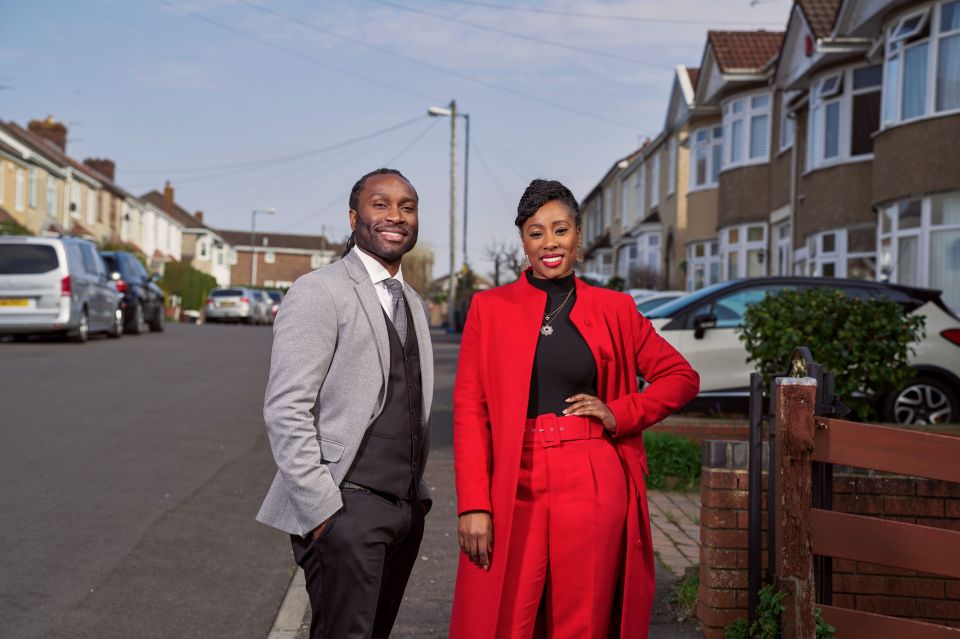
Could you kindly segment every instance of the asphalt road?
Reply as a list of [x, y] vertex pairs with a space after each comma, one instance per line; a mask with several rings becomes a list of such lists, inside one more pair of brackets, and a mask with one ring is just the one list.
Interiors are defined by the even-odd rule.
[[[265, 639], [289, 584], [294, 568], [287, 536], [253, 521], [275, 469], [262, 423], [261, 411], [272, 332], [265, 327], [168, 325], [166, 332], [113, 340], [95, 339], [83, 346], [59, 342], [0, 343], [0, 637], [58, 639], [196, 638]], [[436, 380], [430, 457], [425, 477], [433, 490], [434, 504], [393, 635], [400, 639], [446, 638], [458, 555], [452, 449], [452, 389], [459, 346], [456, 338], [433, 333]], [[674, 578], [658, 571], [658, 600], [650, 638], [701, 637], [692, 623], [676, 623], [666, 599]]]
[[255, 522], [253, 518], [275, 470], [260, 417], [272, 332], [266, 327], [168, 325], [166, 332], [113, 340], [95, 339], [84, 345], [55, 342], [0, 345], [0, 637], [33, 638], [259, 638], [266, 637], [292, 573], [289, 545], [281, 534]]

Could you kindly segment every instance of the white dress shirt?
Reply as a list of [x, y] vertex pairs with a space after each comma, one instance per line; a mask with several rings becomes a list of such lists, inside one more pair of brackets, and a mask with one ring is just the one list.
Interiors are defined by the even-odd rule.
[[[392, 312], [393, 304], [391, 294], [383, 282], [392, 277], [385, 267], [374, 258], [358, 248], [355, 245], [352, 250], [359, 257], [367, 271], [373, 283], [383, 310], [392, 321], [393, 319]], [[393, 277], [403, 285], [404, 281], [401, 267]]]

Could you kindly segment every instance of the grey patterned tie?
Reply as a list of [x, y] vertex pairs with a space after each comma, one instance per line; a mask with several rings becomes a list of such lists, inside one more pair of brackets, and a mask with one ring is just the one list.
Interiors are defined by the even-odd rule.
[[394, 326], [398, 334], [401, 344], [405, 345], [407, 326], [406, 308], [403, 293], [403, 285], [398, 280], [392, 277], [382, 281], [390, 293], [392, 300], [392, 317]]

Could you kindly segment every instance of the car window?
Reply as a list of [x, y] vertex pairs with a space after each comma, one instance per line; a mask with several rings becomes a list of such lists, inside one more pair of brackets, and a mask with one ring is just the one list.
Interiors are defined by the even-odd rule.
[[730, 328], [739, 326], [748, 307], [761, 301], [769, 294], [773, 294], [785, 289], [796, 290], [796, 286], [777, 284], [766, 285], [740, 289], [714, 299], [696, 308], [692, 315], [694, 318], [699, 315], [715, 315], [717, 320], [716, 328]]
[[102, 266], [95, 253], [93, 247], [87, 244], [81, 244], [80, 246], [84, 269], [90, 275], [98, 276], [102, 270]]
[[122, 266], [122, 261], [119, 255], [100, 254], [109, 273], [110, 272], [119, 272], [123, 277], [124, 270]]
[[0, 244], [0, 275], [21, 275], [45, 273], [57, 269], [59, 262], [55, 248], [49, 245], [27, 244]]
[[145, 281], [149, 279], [149, 275], [146, 269], [142, 263], [136, 258], [131, 256], [130, 258], [134, 265], [135, 270], [139, 275], [141, 279]]
[[662, 305], [670, 302], [680, 296], [676, 296], [672, 297], [662, 297], [652, 300], [642, 300], [636, 304], [638, 311], [645, 314], [650, 311]]
[[239, 297], [244, 295], [243, 291], [239, 289], [224, 289], [220, 290], [216, 290], [211, 293], [211, 297]]

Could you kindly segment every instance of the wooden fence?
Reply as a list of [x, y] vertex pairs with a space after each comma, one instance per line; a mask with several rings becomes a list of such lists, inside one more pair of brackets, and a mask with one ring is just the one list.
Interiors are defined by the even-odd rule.
[[814, 554], [960, 578], [960, 532], [821, 509], [812, 507], [812, 462], [822, 462], [960, 483], [960, 438], [911, 431], [815, 416], [817, 382], [811, 378], [778, 378], [775, 399], [778, 430], [776, 460], [778, 499], [775, 527], [777, 579], [780, 590], [787, 593], [782, 621], [783, 639], [812, 639], [815, 635], [814, 609], [820, 607], [824, 621], [836, 627], [838, 639], [893, 637], [900, 639], [960, 639], [960, 629], [826, 605], [818, 606], [815, 600]]

